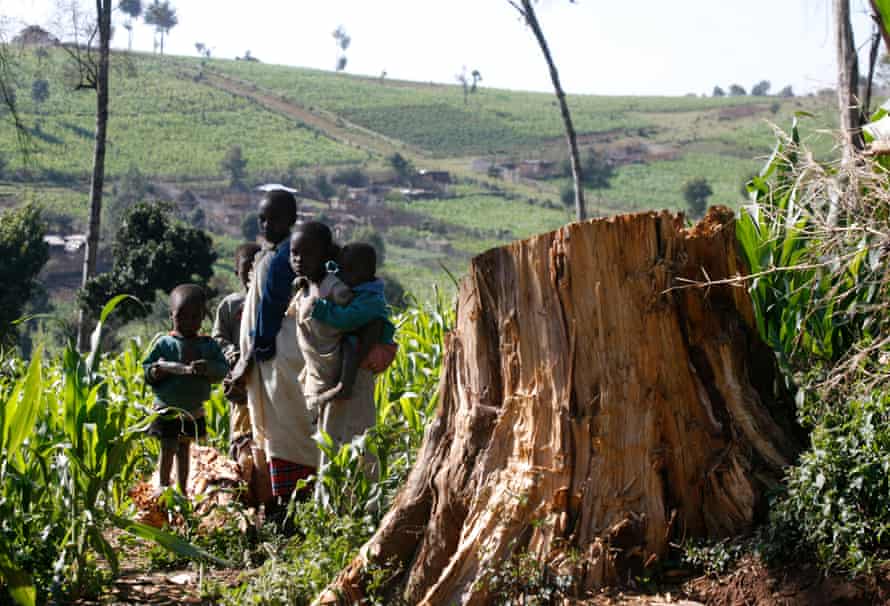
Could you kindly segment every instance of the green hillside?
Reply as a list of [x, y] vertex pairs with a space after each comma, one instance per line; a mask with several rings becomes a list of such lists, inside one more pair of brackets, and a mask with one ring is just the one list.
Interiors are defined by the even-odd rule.
[[[391, 196], [383, 209], [336, 211], [323, 203], [305, 203], [304, 210], [338, 225], [343, 238], [362, 222], [383, 233], [387, 247], [387, 272], [423, 299], [430, 294], [433, 282], [451, 287], [442, 266], [459, 275], [470, 257], [489, 247], [563, 225], [572, 215], [559, 201], [559, 191], [568, 179], [495, 179], [471, 169], [471, 158], [564, 160], [563, 124], [552, 95], [481, 88], [466, 100], [459, 86], [386, 80], [251, 62], [116, 54], [113, 63], [107, 194], [113, 196], [117, 178], [134, 165], [156, 185], [156, 197], [187, 188], [208, 204], [206, 228], [215, 233], [223, 255], [240, 239], [240, 216], [249, 212], [256, 198], [227, 191], [219, 162], [232, 145], [239, 145], [248, 161], [249, 184], [264, 180], [311, 180], [349, 164], [378, 177], [386, 172], [386, 157], [398, 150], [419, 168], [450, 170], [456, 184], [441, 198], [410, 203]], [[775, 140], [770, 122], [787, 127], [795, 111], [813, 112], [805, 133], [833, 126], [834, 101], [821, 98], [734, 97], [730, 98], [569, 96], [582, 148], [595, 148], [613, 159], [617, 172], [609, 189], [588, 192], [590, 210], [599, 214], [658, 208], [683, 209], [682, 186], [687, 179], [704, 176], [714, 188], [712, 203], [739, 204], [741, 183], [761, 165]], [[0, 177], [0, 204], [10, 205], [34, 198], [46, 207], [55, 224], [72, 231], [84, 230], [94, 122], [94, 97], [90, 91], [72, 91], [64, 53], [56, 50], [41, 58], [25, 50], [15, 57], [18, 106], [31, 135], [32, 154], [23, 158], [9, 120], [0, 121], [0, 154], [6, 165]], [[42, 104], [31, 100], [31, 85], [39, 77], [50, 81], [50, 97]], [[815, 149], [828, 150], [833, 142], [826, 140]]]

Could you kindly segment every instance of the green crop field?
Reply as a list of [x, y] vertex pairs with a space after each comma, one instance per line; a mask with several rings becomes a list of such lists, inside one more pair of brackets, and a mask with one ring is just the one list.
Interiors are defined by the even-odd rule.
[[[565, 177], [539, 181], [491, 180], [478, 172], [471, 182], [470, 156], [564, 159], [563, 123], [552, 94], [480, 88], [465, 101], [460, 86], [387, 80], [252, 62], [114, 54], [106, 194], [113, 195], [118, 178], [134, 165], [154, 183], [188, 181], [188, 188], [212, 199], [226, 186], [219, 161], [232, 145], [240, 145], [248, 162], [248, 183], [282, 174], [299, 175], [309, 181], [344, 164], [384, 167], [385, 153], [341, 142], [350, 122], [387, 137], [397, 149], [401, 141], [419, 168], [450, 169], [458, 181], [446, 198], [412, 202], [389, 202], [387, 212], [402, 213], [403, 219], [378, 225], [387, 243], [386, 274], [423, 300], [433, 295], [433, 283], [452, 293], [451, 273], [462, 275], [472, 255], [513, 240], [559, 227], [574, 216], [559, 200]], [[803, 134], [811, 139], [834, 124], [834, 100], [822, 98], [733, 97], [735, 98], [568, 96], [582, 147], [596, 147], [610, 153], [632, 144], [652, 150], [640, 163], [620, 163], [609, 189], [586, 192], [592, 215], [662, 208], [683, 209], [682, 186], [689, 178], [706, 177], [715, 192], [710, 202], [735, 206], [742, 201], [741, 184], [768, 156], [775, 140], [772, 124], [788, 129], [795, 111], [812, 113], [803, 123]], [[94, 94], [72, 89], [65, 52], [56, 49], [42, 59], [25, 50], [14, 55], [18, 107], [31, 136], [32, 154], [24, 158], [9, 120], [0, 120], [0, 159], [6, 161], [0, 179], [0, 205], [36, 201], [44, 208], [52, 230], [64, 233], [85, 228], [94, 128]], [[234, 218], [227, 226], [209, 224], [221, 257], [217, 266], [220, 289], [233, 288], [230, 255], [239, 237], [231, 230], [241, 222]], [[49, 81], [49, 98], [41, 104], [31, 99], [31, 84], [39, 77]], [[220, 88], [218, 74], [236, 80], [236, 94]], [[831, 150], [831, 137], [822, 137], [814, 148], [820, 153]], [[327, 205], [313, 202], [316, 212], [324, 213]], [[312, 127], [293, 117], [304, 116]]]
[[[370, 129], [412, 144], [438, 155], [461, 155], [526, 150], [543, 141], [561, 137], [564, 131], [561, 117], [552, 94], [521, 92], [481, 88], [465, 102], [460, 86], [391, 81], [311, 70], [236, 61], [214, 61], [211, 68], [227, 75], [259, 86], [305, 108], [327, 110]], [[611, 97], [570, 95], [569, 100], [576, 128], [580, 134], [658, 127], [661, 114], [681, 114], [749, 105], [770, 106], [772, 99], [752, 97], [714, 98], [681, 97]]]
[[[190, 74], [182, 73], [174, 63], [143, 55], [115, 55], [112, 77], [107, 160], [108, 175], [113, 178], [135, 164], [145, 174], [167, 177], [217, 177], [220, 173], [219, 162], [231, 145], [240, 145], [248, 162], [248, 172], [281, 171], [292, 165], [309, 166], [354, 162], [364, 159], [366, 155], [353, 148], [336, 142], [304, 125], [264, 110], [255, 103], [214, 89], [194, 81]], [[17, 100], [23, 121], [30, 131], [33, 152], [27, 160], [20, 154], [13, 128], [8, 120], [0, 121], [0, 153], [9, 160], [8, 172], [26, 168], [40, 175], [56, 173], [73, 180], [86, 178], [91, 170], [95, 113], [95, 95], [90, 91], [74, 91], [66, 74], [67, 56], [57, 49], [41, 60], [26, 52], [16, 57]], [[49, 81], [50, 95], [44, 103], [38, 104], [31, 99], [30, 85], [37, 77]]]

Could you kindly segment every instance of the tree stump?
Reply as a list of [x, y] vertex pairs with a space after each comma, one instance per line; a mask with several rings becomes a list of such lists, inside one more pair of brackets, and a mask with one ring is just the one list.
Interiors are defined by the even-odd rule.
[[492, 603], [484, 575], [517, 552], [526, 550], [557, 573], [573, 575], [579, 593], [626, 580], [666, 556], [670, 544], [691, 537], [722, 537], [746, 532], [763, 511], [764, 492], [781, 479], [782, 468], [794, 460], [798, 441], [791, 404], [782, 396], [773, 354], [758, 338], [747, 293], [742, 287], [683, 288], [685, 280], [717, 280], [740, 274], [732, 211], [715, 207], [699, 225], [685, 230], [682, 217], [665, 212], [627, 215], [578, 223], [476, 256], [459, 290], [457, 324], [450, 338], [440, 386], [440, 406], [409, 477], [376, 533], [324, 596], [349, 605], [365, 594], [369, 563], [394, 572], [383, 588], [391, 601], [433, 606]]

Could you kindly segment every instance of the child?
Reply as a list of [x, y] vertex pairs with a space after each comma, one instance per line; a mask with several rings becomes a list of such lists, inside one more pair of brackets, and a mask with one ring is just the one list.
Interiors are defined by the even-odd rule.
[[344, 303], [322, 299], [316, 302], [311, 316], [325, 324], [350, 332], [341, 340], [341, 367], [339, 381], [330, 394], [340, 399], [350, 399], [360, 363], [366, 359], [374, 346], [379, 344], [394, 347], [394, 327], [389, 319], [389, 309], [385, 299], [383, 281], [376, 277], [376, 252], [372, 245], [364, 243], [353, 243], [344, 247], [340, 253], [338, 277], [351, 289], [349, 300]]
[[318, 448], [312, 437], [311, 419], [297, 378], [303, 367], [303, 359], [295, 340], [295, 317], [286, 314], [292, 293], [292, 285], [295, 275], [289, 263], [289, 235], [297, 217], [297, 203], [293, 194], [283, 189], [266, 192], [259, 206], [259, 225], [264, 241], [263, 248], [254, 261], [253, 274], [244, 304], [240, 334], [241, 359], [233, 371], [233, 379], [243, 374], [245, 378], [253, 437], [256, 447], [253, 453], [255, 488], [258, 499], [275, 509], [280, 503], [286, 503], [298, 482], [314, 474], [318, 459]]
[[228, 369], [225, 357], [213, 338], [197, 335], [206, 310], [206, 298], [202, 288], [194, 284], [181, 284], [170, 293], [170, 313], [173, 329], [170, 334], [159, 339], [143, 362], [146, 382], [151, 386], [155, 397], [155, 407], [160, 416], [150, 425], [148, 433], [160, 439], [161, 451], [159, 470], [160, 488], [169, 487], [174, 456], [177, 462], [177, 478], [180, 491], [185, 495], [189, 469], [189, 451], [192, 440], [206, 436], [206, 422], [204, 416], [203, 402], [209, 398], [211, 384], [221, 381]]
[[[394, 329], [388, 319], [388, 311], [382, 289], [382, 281], [375, 279], [376, 255], [373, 248], [366, 244], [350, 244], [341, 251], [332, 241], [329, 230], [322, 224], [306, 223], [291, 238], [291, 266], [300, 278], [296, 281], [300, 289], [294, 302], [298, 308], [297, 339], [304, 356], [305, 366], [301, 376], [306, 402], [316, 422], [325, 403], [334, 399], [349, 400], [360, 363], [372, 347], [381, 343], [392, 344]], [[339, 273], [345, 280], [325, 268], [335, 259], [339, 259], [344, 266]], [[345, 337], [343, 333], [361, 331], [361, 338]]]
[[[224, 298], [217, 308], [212, 335], [224, 354], [231, 370], [240, 358], [240, 331], [243, 306], [255, 255], [261, 250], [257, 243], [244, 243], [237, 248], [235, 254], [235, 270], [244, 290], [233, 293]], [[238, 461], [238, 452], [251, 442], [251, 430], [246, 391], [242, 382], [231, 381], [231, 371], [224, 381], [225, 393], [230, 403], [231, 414], [230, 437], [230, 455]]]

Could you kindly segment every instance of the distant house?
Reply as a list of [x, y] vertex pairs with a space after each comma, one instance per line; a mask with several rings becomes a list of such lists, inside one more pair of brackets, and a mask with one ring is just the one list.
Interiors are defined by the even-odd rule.
[[13, 43], [23, 46], [41, 47], [54, 46], [59, 45], [59, 39], [54, 36], [42, 28], [36, 25], [30, 25], [21, 30], [13, 39]]
[[81, 249], [86, 243], [86, 236], [82, 234], [76, 234], [65, 236], [53, 234], [44, 235], [43, 241], [49, 246], [51, 253], [58, 252], [70, 253], [75, 253]]
[[418, 188], [403, 188], [399, 190], [399, 192], [405, 200], [411, 201], [415, 200], [432, 199], [437, 198], [438, 192], [426, 189]]
[[418, 173], [422, 179], [431, 183], [432, 184], [447, 185], [452, 183], [451, 174], [447, 171], [421, 169]]
[[391, 189], [386, 186], [374, 184], [369, 186], [357, 188], [348, 188], [348, 193], [347, 197], [351, 202], [368, 206], [382, 206], [385, 202], [385, 196]]
[[557, 163], [553, 161], [536, 159], [537, 160], [524, 160], [519, 163], [518, 168], [518, 173], [520, 177], [530, 179], [543, 179], [557, 176], [559, 171], [559, 167]]

